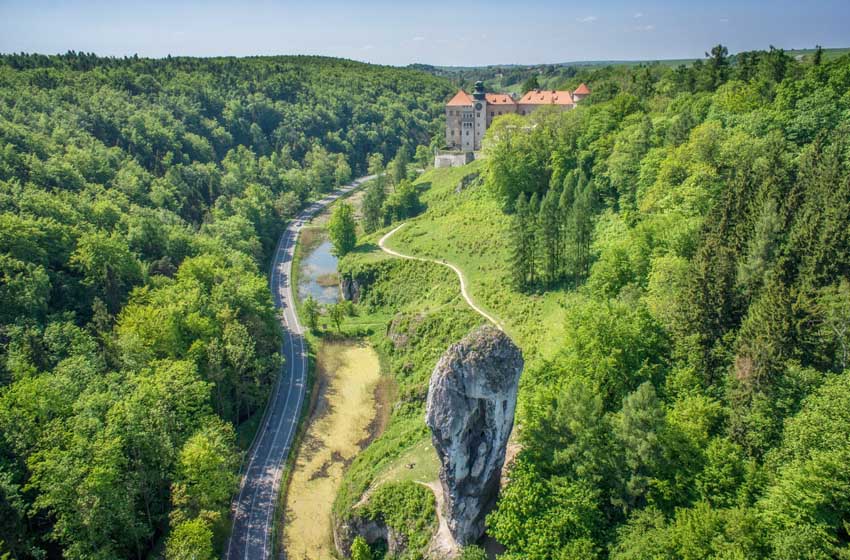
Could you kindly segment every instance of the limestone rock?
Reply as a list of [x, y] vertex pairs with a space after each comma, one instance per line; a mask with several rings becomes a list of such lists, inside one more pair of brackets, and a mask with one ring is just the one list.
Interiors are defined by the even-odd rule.
[[346, 521], [333, 520], [333, 540], [338, 553], [344, 558], [350, 558], [352, 543], [357, 536], [363, 537], [367, 544], [373, 544], [379, 541], [385, 541], [387, 545], [387, 554], [392, 557], [401, 555], [407, 548], [407, 538], [402, 534], [389, 527], [380, 519], [372, 519], [358, 515], [356, 511]]
[[340, 276], [340, 291], [344, 300], [353, 302], [354, 303], [360, 303], [361, 287], [356, 279], [346, 276]]
[[485, 517], [495, 504], [506, 447], [513, 425], [519, 378], [524, 365], [521, 352], [506, 334], [494, 327], [486, 326], [474, 331], [446, 351], [437, 364], [431, 376], [427, 401], [426, 423], [431, 430], [433, 442], [441, 461], [440, 480], [446, 499], [445, 512], [451, 533], [460, 545], [472, 544], [483, 534]]
[[455, 188], [455, 193], [458, 194], [465, 190], [479, 179], [480, 174], [479, 172], [475, 172], [464, 176]]

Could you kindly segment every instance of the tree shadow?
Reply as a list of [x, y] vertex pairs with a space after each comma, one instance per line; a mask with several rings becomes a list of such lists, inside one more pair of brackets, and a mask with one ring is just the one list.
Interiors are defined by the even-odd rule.
[[367, 243], [359, 244], [350, 252], [355, 253], [364, 254], [374, 252], [378, 250], [379, 248], [377, 244], [372, 242]]

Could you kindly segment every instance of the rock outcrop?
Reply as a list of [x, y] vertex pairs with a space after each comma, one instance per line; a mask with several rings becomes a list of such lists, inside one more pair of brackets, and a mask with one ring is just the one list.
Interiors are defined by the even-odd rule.
[[354, 540], [357, 536], [363, 537], [367, 544], [373, 544], [380, 541], [385, 541], [387, 545], [387, 553], [391, 558], [400, 555], [407, 549], [407, 541], [404, 535], [387, 526], [381, 519], [372, 519], [358, 515], [356, 512], [344, 522], [334, 520], [333, 527], [333, 538], [336, 549], [344, 558], [349, 558], [351, 554], [351, 547]]
[[433, 442], [441, 461], [440, 480], [446, 498], [445, 511], [450, 531], [459, 544], [464, 545], [474, 542], [483, 534], [485, 517], [495, 504], [506, 447], [513, 425], [519, 377], [523, 368], [523, 359], [520, 351], [507, 335], [490, 325], [474, 331], [448, 349], [438, 362], [431, 376], [427, 401], [426, 423], [431, 430]]
[[455, 188], [455, 193], [458, 194], [465, 190], [479, 179], [480, 174], [479, 172], [475, 172], [464, 176]]
[[351, 277], [345, 276], [340, 276], [339, 285], [340, 283], [340, 291], [344, 300], [353, 302], [354, 303], [360, 303], [361, 288], [357, 280]]

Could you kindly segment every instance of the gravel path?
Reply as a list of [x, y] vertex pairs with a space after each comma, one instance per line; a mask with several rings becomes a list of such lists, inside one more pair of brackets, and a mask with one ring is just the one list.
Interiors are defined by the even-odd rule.
[[482, 309], [476, 304], [468, 293], [466, 280], [463, 274], [459, 268], [453, 264], [441, 259], [433, 259], [402, 254], [392, 249], [386, 247], [385, 243], [390, 237], [407, 224], [403, 223], [387, 233], [379, 241], [379, 246], [385, 252], [396, 257], [413, 260], [436, 263], [450, 268], [459, 277], [461, 294], [464, 299], [471, 308], [498, 328], [503, 331], [503, 327], [497, 319]]

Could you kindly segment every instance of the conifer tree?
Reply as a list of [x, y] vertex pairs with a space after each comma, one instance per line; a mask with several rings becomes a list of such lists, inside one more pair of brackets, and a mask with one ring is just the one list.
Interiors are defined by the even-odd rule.
[[590, 265], [590, 252], [594, 223], [593, 214], [594, 210], [592, 186], [586, 181], [582, 180], [579, 186], [575, 201], [570, 211], [567, 226], [567, 239], [566, 243], [569, 261], [569, 274], [577, 286], [588, 274]]
[[567, 245], [568, 234], [570, 229], [569, 224], [572, 208], [574, 201], [574, 179], [575, 175], [571, 172], [565, 177], [562, 190], [559, 199], [558, 207], [559, 221], [559, 256], [559, 274], [562, 279], [569, 275], [569, 255]]
[[725, 83], [728, 77], [728, 69], [729, 65], [728, 48], [720, 44], [718, 44], [705, 54], [708, 59], [707, 63], [705, 67], [711, 90]]
[[624, 498], [623, 507], [627, 510], [636, 506], [644, 506], [647, 498], [658, 485], [658, 476], [663, 467], [664, 451], [662, 438], [665, 422], [665, 413], [651, 382], [645, 382], [624, 399], [621, 413], [614, 425], [615, 434], [623, 454], [623, 468], [620, 473], [622, 481]]
[[368, 233], [374, 232], [383, 225], [383, 208], [386, 196], [383, 180], [377, 177], [368, 187], [362, 203], [363, 222], [364, 230]]
[[386, 174], [386, 170], [384, 166], [384, 162], [383, 155], [379, 153], [374, 153], [369, 156], [368, 161], [367, 173], [375, 177], [374, 180], [375, 184], [380, 185], [382, 190], [385, 190]]
[[557, 282], [560, 265], [560, 231], [559, 208], [559, 198], [554, 189], [550, 189], [544, 197], [539, 214], [539, 227], [542, 250], [542, 260], [546, 285], [552, 286]]
[[529, 200], [528, 206], [524, 223], [525, 234], [529, 248], [528, 257], [528, 265], [529, 277], [528, 284], [531, 286], [535, 285], [537, 278], [537, 270], [541, 252], [539, 244], [540, 234], [539, 221], [540, 203], [538, 194], [535, 192]]
[[524, 192], [520, 193], [515, 204], [515, 212], [513, 216], [511, 230], [510, 234], [512, 246], [511, 257], [512, 264], [511, 268], [514, 287], [519, 290], [523, 290], [527, 288], [529, 275], [530, 276], [528, 267], [530, 262], [529, 255], [530, 250], [525, 222], [528, 215], [528, 206]]

